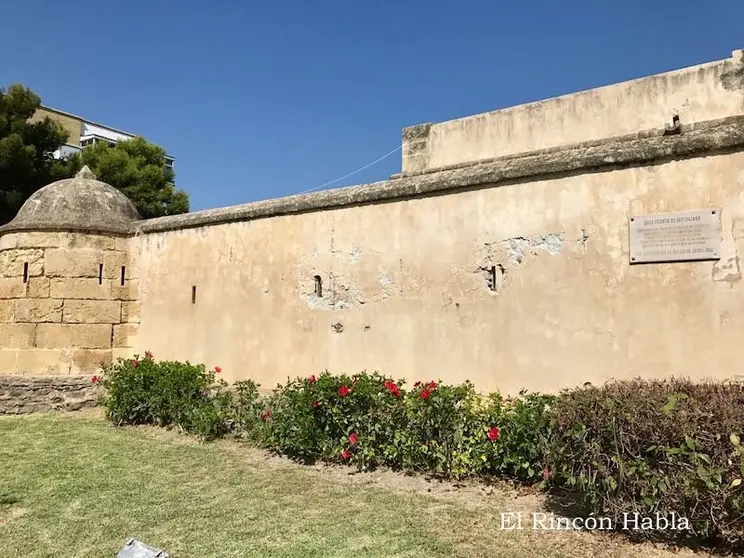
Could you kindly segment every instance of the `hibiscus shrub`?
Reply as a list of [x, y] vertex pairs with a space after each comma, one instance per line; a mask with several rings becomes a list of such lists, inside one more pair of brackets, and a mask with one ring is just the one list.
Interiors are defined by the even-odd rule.
[[262, 434], [259, 420], [264, 408], [259, 392], [259, 385], [251, 380], [245, 380], [232, 383], [232, 389], [222, 406], [228, 417], [227, 422], [231, 431], [244, 440], [256, 443], [260, 442]]
[[624, 513], [652, 516], [655, 512], [669, 518], [672, 512], [689, 520], [694, 534], [699, 537], [713, 537], [731, 542], [744, 537], [744, 447], [741, 440], [744, 435], [744, 386], [718, 383], [694, 383], [679, 380], [657, 381], [636, 381], [610, 383], [602, 387], [586, 387], [565, 392], [556, 401], [554, 410], [555, 422], [546, 458], [552, 468], [552, 485], [562, 492], [564, 503], [578, 505], [587, 513], [613, 517], [621, 521]]
[[94, 382], [102, 385], [105, 389], [103, 401], [108, 419], [117, 424], [154, 424], [160, 426], [176, 426], [209, 438], [216, 437], [226, 431], [226, 410], [229, 404], [229, 395], [215, 393], [215, 374], [220, 368], [208, 372], [203, 365], [168, 361], [155, 361], [150, 352], [141, 358], [137, 355], [132, 359], [120, 359], [115, 363], [103, 367], [102, 375], [93, 378]]
[[515, 400], [504, 400], [495, 394], [485, 400], [475, 392], [473, 385], [447, 386], [436, 382], [418, 383], [408, 392], [397, 382], [375, 373], [363, 373], [352, 376], [332, 376], [326, 372], [309, 378], [292, 380], [276, 389], [262, 404], [263, 409], [259, 415], [262, 428], [261, 443], [268, 448], [306, 462], [318, 461], [354, 463], [361, 470], [383, 465], [402, 470], [422, 472], [444, 477], [457, 477], [481, 475], [498, 475], [528, 481], [538, 480], [542, 474], [543, 447], [549, 430], [548, 405], [552, 398], [533, 394], [523, 394]]
[[[363, 467], [375, 466], [386, 461], [385, 449], [393, 442], [402, 409], [394, 402], [399, 393], [398, 386], [378, 374], [360, 374], [353, 376], [332, 376], [326, 372], [309, 378], [292, 380], [283, 386], [279, 386], [264, 402], [265, 409], [260, 416], [264, 426], [262, 442], [266, 447], [304, 461], [309, 462], [321, 459], [331, 462], [353, 460]], [[389, 385], [395, 385], [394, 389], [387, 389]], [[359, 444], [360, 438], [364, 440], [364, 444]]]

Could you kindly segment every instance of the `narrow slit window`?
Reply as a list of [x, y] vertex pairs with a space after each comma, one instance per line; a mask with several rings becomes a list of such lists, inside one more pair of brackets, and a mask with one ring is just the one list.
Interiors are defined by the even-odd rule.
[[192, 286], [191, 297], [191, 303], [194, 304], [195, 304], [196, 300], [196, 286]]
[[29, 277], [29, 266], [28, 262], [24, 262], [23, 275], [23, 282], [27, 284]]
[[314, 277], [314, 292], [317, 297], [322, 297], [322, 281], [321, 276], [317, 275], [315, 276]]
[[125, 285], [126, 273], [126, 268], [125, 266], [121, 266], [121, 281], [120, 279], [121, 286], [124, 286]]
[[98, 278], [99, 284], [102, 284], [103, 278], [103, 264], [99, 264], [99, 274]]
[[491, 266], [488, 270], [488, 286], [491, 291], [496, 291], [497, 287], [497, 282], [496, 266]]

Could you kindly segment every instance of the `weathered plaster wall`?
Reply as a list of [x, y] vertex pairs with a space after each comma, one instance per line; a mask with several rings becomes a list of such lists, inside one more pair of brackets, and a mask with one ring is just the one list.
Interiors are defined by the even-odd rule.
[[683, 126], [730, 116], [744, 114], [744, 51], [739, 50], [732, 53], [732, 58], [537, 102], [445, 122], [410, 127], [403, 131], [403, 173], [411, 173], [576, 143], [593, 141], [672, 126], [674, 114]]
[[15, 232], [0, 235], [0, 374], [90, 374], [117, 356], [123, 356], [134, 342], [139, 310], [137, 299], [136, 264], [129, 257], [129, 239], [103, 235], [57, 232]]
[[[411, 380], [439, 377], [451, 383], [472, 379], [480, 389], [514, 393], [521, 388], [547, 390], [616, 378], [669, 376], [726, 377], [738, 374], [744, 351], [739, 340], [744, 329], [744, 298], [738, 254], [744, 249], [744, 153], [730, 151], [675, 160], [667, 158], [625, 168], [608, 166], [556, 173], [560, 165], [590, 165], [593, 157], [606, 164], [671, 154], [741, 142], [742, 125], [738, 122], [727, 132], [713, 134], [704, 142], [694, 136], [651, 139], [629, 150], [610, 146], [563, 153], [559, 159], [541, 157], [541, 176], [528, 158], [519, 163], [522, 179], [511, 162], [418, 181], [406, 179], [311, 198], [305, 205], [287, 200], [143, 222], [131, 248], [139, 260], [142, 321], [136, 350], [152, 350], [160, 358], [185, 359], [223, 367], [227, 379], [255, 378], [267, 387], [287, 378], [328, 369], [336, 373], [375, 369]], [[629, 215], [706, 208], [722, 209], [722, 261], [629, 266], [627, 220]], [[477, 175], [498, 183], [381, 203], [342, 205], [367, 196], [368, 200], [392, 191], [436, 189], [465, 180], [478, 185]], [[333, 197], [341, 202], [323, 211], [312, 211], [312, 205], [326, 203]], [[322, 278], [323, 297], [315, 296], [315, 276]], [[615, 155], [610, 159], [600, 153], [607, 147]], [[272, 210], [276, 217], [259, 218]]]

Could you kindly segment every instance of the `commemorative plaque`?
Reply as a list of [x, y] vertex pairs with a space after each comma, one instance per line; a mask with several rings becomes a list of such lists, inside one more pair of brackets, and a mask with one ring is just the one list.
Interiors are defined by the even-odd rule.
[[721, 238], [719, 210], [715, 209], [629, 217], [630, 264], [640, 263], [709, 260], [720, 259], [720, 248]]

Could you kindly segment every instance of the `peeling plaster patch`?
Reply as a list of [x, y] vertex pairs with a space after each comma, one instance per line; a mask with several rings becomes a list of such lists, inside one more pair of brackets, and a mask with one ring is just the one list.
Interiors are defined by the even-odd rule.
[[384, 274], [381, 274], [378, 279], [378, 283], [382, 286], [382, 301], [387, 300], [388, 298], [397, 294], [402, 294], [402, 291], [399, 292], [388, 275]]
[[545, 251], [551, 255], [556, 255], [562, 252], [564, 240], [564, 233], [551, 233], [551, 234], [529, 237], [514, 237], [501, 242], [507, 247], [510, 261], [515, 264], [522, 264], [527, 251], [536, 255], [541, 251]]
[[356, 247], [354, 248], [353, 248], [350, 254], [349, 261], [350, 264], [354, 264], [358, 263], [362, 253], [360, 248]]
[[720, 248], [721, 258], [713, 264], [712, 277], [714, 281], [733, 282], [740, 280], [741, 276], [738, 254], [736, 250], [736, 244], [734, 238], [734, 223], [730, 211], [723, 209], [720, 215], [721, 221], [722, 239]]
[[713, 268], [713, 281], [735, 282], [741, 279], [741, 275], [738, 255], [732, 258], [722, 259], [714, 263]]
[[300, 288], [299, 286], [300, 297], [304, 299], [308, 307], [312, 309], [334, 311], [361, 305], [366, 303], [365, 293], [361, 290], [348, 283], [345, 277], [341, 275], [335, 275], [331, 273], [329, 277], [328, 285], [323, 287], [322, 297], [317, 296], [314, 289], [310, 292], [304, 291], [310, 286], [314, 284], [312, 280], [300, 278]]

